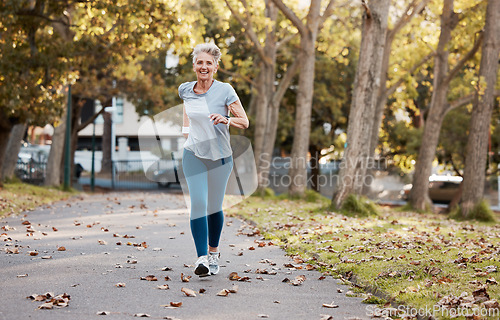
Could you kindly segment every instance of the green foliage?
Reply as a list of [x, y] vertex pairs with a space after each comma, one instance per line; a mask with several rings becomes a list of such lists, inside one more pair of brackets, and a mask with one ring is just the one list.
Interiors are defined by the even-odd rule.
[[370, 200], [363, 196], [356, 195], [351, 193], [345, 200], [342, 205], [340, 212], [344, 215], [351, 217], [357, 216], [358, 217], [365, 217], [374, 216], [378, 215], [378, 210], [376, 205]]
[[494, 213], [491, 209], [487, 201], [483, 199], [475, 205], [473, 209], [470, 212], [467, 217], [464, 217], [462, 212], [461, 205], [457, 206], [450, 212], [449, 217], [454, 220], [461, 221], [474, 220], [484, 222], [496, 222], [496, 218]]

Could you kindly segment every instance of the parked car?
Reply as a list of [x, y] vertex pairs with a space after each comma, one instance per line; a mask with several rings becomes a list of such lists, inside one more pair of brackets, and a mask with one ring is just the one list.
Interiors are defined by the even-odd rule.
[[[459, 176], [433, 175], [429, 177], [429, 196], [432, 201], [438, 203], [448, 203], [452, 201], [452, 200], [458, 192], [463, 178]], [[409, 194], [412, 188], [412, 184], [408, 184], [403, 187], [400, 193], [402, 200], [408, 200]]]
[[174, 158], [172, 159], [160, 159], [156, 161], [147, 169], [146, 176], [151, 180], [157, 183], [159, 187], [164, 188], [168, 188], [173, 185], [180, 184], [179, 179], [180, 175], [182, 171], [181, 166], [181, 160]]

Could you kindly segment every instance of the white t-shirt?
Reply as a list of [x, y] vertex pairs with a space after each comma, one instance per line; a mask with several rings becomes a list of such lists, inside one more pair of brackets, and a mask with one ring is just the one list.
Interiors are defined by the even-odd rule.
[[196, 94], [193, 89], [196, 81], [183, 83], [179, 86], [178, 90], [180, 98], [184, 101], [184, 107], [189, 120], [189, 133], [188, 138], [184, 144], [184, 148], [191, 151], [198, 157], [213, 160], [229, 157], [232, 153], [230, 142], [229, 128], [224, 124], [214, 125], [208, 115], [215, 113], [223, 115], [229, 115], [228, 106], [239, 99], [235, 91], [230, 84], [214, 80], [208, 91], [202, 94]]

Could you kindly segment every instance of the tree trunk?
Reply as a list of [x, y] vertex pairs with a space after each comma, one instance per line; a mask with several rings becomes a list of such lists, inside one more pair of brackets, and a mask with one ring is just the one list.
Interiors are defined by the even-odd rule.
[[489, 0], [487, 5], [484, 38], [480, 68], [480, 80], [475, 96], [471, 119], [470, 130], [466, 150], [466, 155], [461, 206], [463, 218], [467, 218], [473, 208], [482, 199], [484, 191], [485, 173], [487, 158], [488, 140], [492, 113], [494, 105], [494, 92], [497, 79], [498, 63], [500, 52], [500, 0]]
[[291, 159], [289, 174], [291, 183], [289, 189], [289, 195], [303, 196], [307, 185], [306, 163], [309, 146], [310, 129], [311, 125], [312, 101], [314, 86], [315, 50], [315, 44], [317, 33], [317, 28], [315, 32], [311, 32], [308, 37], [301, 37], [301, 44], [300, 63], [301, 67], [299, 79], [299, 87], [297, 97], [296, 113], [294, 131], [294, 138], [292, 146]]
[[27, 125], [26, 122], [22, 124], [18, 124], [13, 127], [9, 138], [7, 148], [8, 152], [5, 153], [1, 180], [12, 179], [15, 173], [16, 166], [19, 152], [21, 148], [21, 141], [25, 133]]
[[109, 174], [112, 172], [111, 151], [112, 153], [111, 146], [112, 132], [111, 134], [112, 127], [112, 117], [111, 113], [107, 112], [103, 112], [103, 116], [104, 122], [103, 126], [102, 145], [102, 154], [101, 173]]
[[448, 60], [449, 53], [446, 47], [451, 38], [451, 32], [457, 24], [457, 17], [453, 9], [454, 5], [452, 0], [444, 0], [443, 11], [441, 17], [441, 31], [435, 58], [433, 88], [433, 92], [429, 108], [429, 113], [425, 122], [424, 130], [422, 138], [422, 143], [419, 150], [413, 181], [413, 186], [410, 195], [410, 202], [413, 207], [418, 210], [426, 210], [433, 204], [428, 196], [429, 178], [432, 171], [432, 163], [434, 159], [439, 137], [440, 130], [446, 111], [448, 84], [445, 80], [449, 69]]
[[349, 194], [362, 194], [366, 176], [366, 170], [369, 165], [370, 145], [370, 140], [375, 114], [376, 101], [380, 83], [380, 78], [384, 49], [390, 0], [370, 1], [371, 6], [367, 8], [363, 18], [362, 37], [358, 67], [355, 80], [347, 131], [347, 145], [341, 165], [338, 187], [333, 196], [332, 204], [339, 209]]
[[[7, 148], [9, 139], [13, 125], [10, 123], [11, 122], [2, 116], [0, 119], [0, 172], [3, 172], [3, 167], [5, 155], [7, 151]], [[2, 181], [4, 180], [0, 180], [0, 187], [4, 187]]]
[[51, 147], [48, 158], [46, 170], [46, 176], [44, 181], [44, 185], [49, 186], [60, 186], [61, 182], [64, 147], [65, 139], [66, 123], [65, 119], [66, 119], [67, 110], [66, 108], [61, 118], [61, 122], [54, 130]]
[[319, 193], [320, 191], [319, 178], [320, 174], [319, 161], [320, 149], [313, 145], [310, 145], [309, 150], [309, 151], [311, 155], [310, 162], [311, 174], [310, 172], [311, 189]]
[[283, 78], [280, 82], [278, 88], [274, 94], [269, 107], [269, 118], [265, 136], [264, 145], [260, 159], [261, 160], [259, 176], [262, 181], [265, 183], [269, 180], [270, 165], [272, 161], [278, 126], [280, 104], [286, 91], [295, 75], [300, 64], [297, 59], [289, 68]]
[[[256, 163], [259, 164], [263, 146], [265, 135], [265, 131], [267, 123], [268, 115], [268, 96], [266, 95], [267, 75], [267, 71], [268, 67], [266, 66], [265, 62], [261, 61], [260, 64], [260, 71], [257, 80], [257, 95], [255, 107], [256, 116], [254, 126], [254, 154]], [[257, 166], [257, 170], [260, 171], [260, 166]], [[261, 185], [261, 182], [259, 178], [259, 185]]]

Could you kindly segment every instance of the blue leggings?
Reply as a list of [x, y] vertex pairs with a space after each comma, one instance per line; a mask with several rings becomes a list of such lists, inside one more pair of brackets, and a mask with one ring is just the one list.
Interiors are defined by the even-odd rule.
[[232, 156], [214, 161], [207, 159], [199, 158], [191, 151], [184, 149], [182, 164], [188, 187], [191, 201], [190, 227], [195, 244], [198, 257], [208, 254], [208, 249], [207, 242], [210, 247], [218, 247], [224, 221], [222, 206], [228, 180], [232, 170], [233, 164]]

